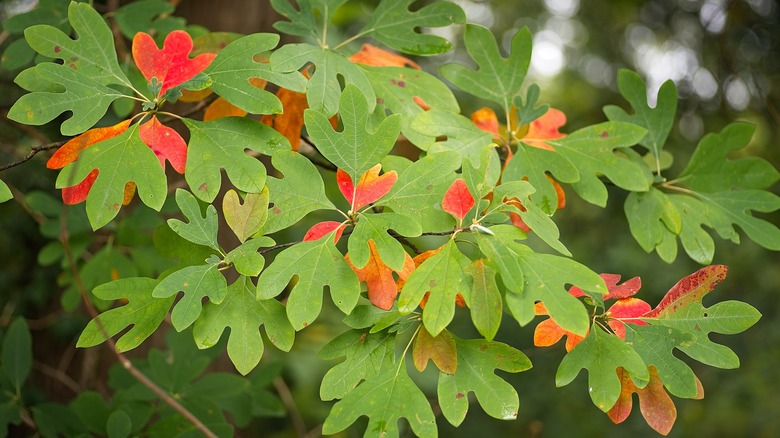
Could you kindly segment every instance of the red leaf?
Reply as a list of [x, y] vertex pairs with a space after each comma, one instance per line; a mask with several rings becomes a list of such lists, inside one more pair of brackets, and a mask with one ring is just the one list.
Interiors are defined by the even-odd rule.
[[701, 301], [704, 296], [715, 288], [726, 276], [728, 271], [728, 267], [724, 265], [712, 265], [703, 268], [696, 272], [682, 279], [670, 289], [655, 309], [645, 314], [644, 317], [649, 318], [658, 317], [667, 312], [673, 312], [690, 303]]
[[451, 214], [462, 221], [465, 216], [474, 205], [475, 201], [463, 179], [457, 178], [448, 189], [443, 199], [442, 206], [443, 210]]
[[316, 224], [310, 228], [304, 236], [303, 241], [311, 241], [318, 240], [328, 234], [335, 230], [334, 243], [337, 243], [341, 236], [346, 226], [346, 223], [331, 221], [324, 221]]
[[[600, 277], [604, 280], [608, 290], [608, 293], [603, 296], [603, 300], [618, 299], [628, 298], [636, 294], [641, 287], [641, 278], [635, 276], [619, 285], [618, 284], [621, 278], [620, 274], [600, 274]], [[574, 286], [568, 291], [573, 295], [577, 297], [583, 296], [585, 295], [579, 287]]]
[[566, 136], [557, 130], [566, 123], [566, 117], [564, 113], [551, 107], [544, 115], [530, 124], [526, 134], [521, 140], [526, 144], [533, 147], [554, 151], [554, 148], [545, 142], [545, 140], [560, 138]]
[[354, 187], [351, 177], [345, 172], [340, 169], [337, 172], [337, 184], [342, 194], [351, 204], [351, 209], [353, 212], [358, 210], [362, 207], [378, 200], [389, 192], [396, 181], [398, 176], [395, 171], [388, 172], [380, 176], [381, 164], [377, 164], [362, 175], [358, 183], [357, 187]]
[[493, 134], [493, 138], [499, 140], [501, 139], [499, 132], [499, 123], [496, 114], [491, 108], [484, 107], [472, 113], [470, 117], [472, 122], [480, 129]]
[[81, 151], [94, 144], [117, 136], [128, 130], [131, 120], [129, 119], [112, 126], [100, 128], [93, 128], [71, 139], [58, 149], [47, 162], [47, 168], [52, 169], [60, 169], [73, 162], [77, 159]]
[[[565, 347], [568, 353], [578, 344], [586, 338], [563, 329], [551, 318], [541, 322], [535, 327], [534, 334], [534, 345], [540, 347], [552, 346], [558, 342], [562, 337], [567, 336]], [[535, 303], [535, 313], [538, 315], [546, 315], [548, 314], [542, 302]]]
[[162, 49], [159, 49], [150, 35], [143, 32], [138, 33], [133, 37], [132, 52], [136, 64], [148, 82], [155, 76], [162, 85], [158, 97], [163, 95], [169, 89], [175, 87], [194, 77], [208, 66], [217, 54], [205, 53], [190, 59], [189, 55], [193, 47], [193, 42], [187, 31], [175, 30], [166, 36]]
[[361, 64], [380, 67], [394, 66], [397, 67], [406, 67], [419, 70], [420, 66], [416, 63], [403, 56], [384, 50], [369, 44], [363, 44], [359, 52], [352, 55], [349, 59], [351, 62]]
[[177, 131], [160, 123], [156, 116], [152, 116], [150, 120], [140, 126], [139, 133], [141, 140], [154, 151], [158, 158], [162, 167], [165, 168], [165, 160], [167, 159], [178, 173], [184, 173], [187, 154], [187, 148], [186, 143]]
[[639, 399], [641, 413], [648, 425], [660, 434], [667, 435], [671, 430], [676, 419], [677, 413], [674, 403], [666, 391], [655, 367], [651, 365], [648, 369], [650, 373], [649, 383], [643, 388], [636, 388], [630, 376], [622, 367], [618, 368], [617, 372], [622, 384], [621, 393], [616, 404], [606, 413], [615, 424], [623, 422], [629, 415], [632, 409], [632, 394], [636, 392]]
[[612, 328], [616, 335], [623, 339], [626, 337], [626, 329], [624, 324], [627, 323], [638, 325], [648, 325], [645, 321], [638, 319], [629, 319], [635, 317], [639, 317], [643, 315], [651, 309], [650, 305], [641, 299], [633, 298], [623, 298], [614, 303], [609, 309], [607, 313], [610, 318], [616, 318], [608, 321], [608, 325]]
[[98, 176], [98, 169], [93, 169], [84, 180], [74, 186], [68, 187], [62, 189], [62, 199], [65, 204], [70, 205], [74, 205], [85, 201], [91, 188]]

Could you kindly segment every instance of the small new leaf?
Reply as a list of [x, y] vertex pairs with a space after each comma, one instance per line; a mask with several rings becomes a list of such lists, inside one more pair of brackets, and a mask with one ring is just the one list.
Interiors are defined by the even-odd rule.
[[427, 366], [429, 360], [433, 362], [442, 373], [451, 375], [455, 373], [458, 367], [458, 351], [456, 346], [455, 339], [449, 331], [444, 330], [437, 336], [433, 336], [422, 326], [415, 337], [412, 351], [413, 363], [418, 371], [423, 372]]
[[206, 216], [202, 217], [201, 208], [196, 198], [190, 193], [183, 189], [177, 189], [175, 196], [177, 204], [184, 215], [188, 220], [187, 224], [177, 219], [170, 219], [166, 222], [172, 230], [187, 240], [197, 244], [207, 246], [217, 251], [221, 250], [217, 242], [218, 221], [216, 208], [210, 203], [206, 209]]

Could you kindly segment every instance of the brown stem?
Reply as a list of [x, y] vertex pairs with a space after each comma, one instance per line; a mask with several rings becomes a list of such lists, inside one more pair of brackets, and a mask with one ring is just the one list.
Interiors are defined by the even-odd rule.
[[29, 153], [22, 158], [16, 161], [0, 166], [0, 171], [6, 170], [22, 164], [31, 159], [39, 152], [46, 151], [57, 148], [65, 144], [65, 141], [58, 141], [60, 142], [55, 142], [32, 147]]
[[288, 411], [295, 430], [298, 437], [303, 438], [307, 436], [307, 431], [305, 423], [299, 411], [289, 388], [286, 383], [280, 376], [273, 380], [273, 384], [279, 395], [283, 404], [284, 404]]
[[164, 402], [179, 413], [208, 438], [217, 438], [216, 434], [183, 406], [136, 368], [117, 348], [98, 316], [98, 312], [92, 304], [81, 278], [70, 246], [67, 225], [68, 218], [67, 209], [63, 208], [60, 225], [60, 238], [66, 258], [72, 274], [74, 282], [90, 315], [96, 323], [100, 332], [106, 340], [106, 344], [122, 365], [133, 377], [153, 392]]
[[76, 394], [80, 394], [82, 391], [81, 387], [78, 383], [65, 373], [58, 369], [52, 367], [46, 364], [35, 361], [33, 363], [33, 367], [40, 372], [56, 380]]

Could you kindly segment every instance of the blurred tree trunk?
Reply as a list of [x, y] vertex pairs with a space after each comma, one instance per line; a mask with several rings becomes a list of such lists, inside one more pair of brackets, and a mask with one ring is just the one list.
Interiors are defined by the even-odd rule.
[[195, 24], [203, 26], [212, 31], [227, 31], [245, 34], [260, 32], [274, 32], [272, 24], [282, 18], [271, 6], [269, 0], [182, 0], [174, 13], [187, 19], [188, 24]]

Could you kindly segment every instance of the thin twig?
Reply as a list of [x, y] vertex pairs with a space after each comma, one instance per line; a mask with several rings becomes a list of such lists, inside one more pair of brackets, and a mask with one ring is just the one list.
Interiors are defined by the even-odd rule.
[[182, 405], [136, 368], [117, 348], [100, 319], [97, 311], [89, 299], [87, 290], [83, 283], [70, 246], [67, 228], [68, 213], [67, 209], [63, 209], [63, 213], [61, 217], [60, 238], [66, 258], [72, 274], [74, 282], [90, 315], [96, 323], [110, 350], [125, 369], [137, 380], [152, 391], [164, 402], [180, 414], [208, 438], [218, 438], [213, 432], [195, 416]]
[[51, 377], [61, 383], [77, 395], [82, 392], [82, 388], [78, 383], [65, 373], [58, 369], [52, 367], [46, 364], [35, 361], [33, 364], [34, 368], [42, 373]]
[[16, 161], [0, 166], [0, 171], [6, 170], [22, 164], [27, 161], [33, 158], [36, 154], [40, 152], [58, 148], [67, 142], [65, 141], [60, 141], [32, 147], [29, 153], [22, 158]]
[[389, 235], [397, 240], [404, 245], [410, 248], [414, 252], [418, 255], [424, 252], [415, 245], [405, 237], [391, 230], [387, 230]]
[[281, 377], [278, 377], [273, 380], [273, 384], [279, 395], [283, 404], [284, 404], [287, 409], [295, 430], [298, 437], [305, 438], [307, 434], [307, 429], [304, 421], [291, 393], [289, 388], [286, 383]]
[[301, 243], [301, 241], [292, 241], [294, 242], [289, 242], [281, 244], [276, 245], [269, 247], [261, 249], [257, 252], [260, 254], [264, 254], [272, 251], [289, 247], [299, 243]]

